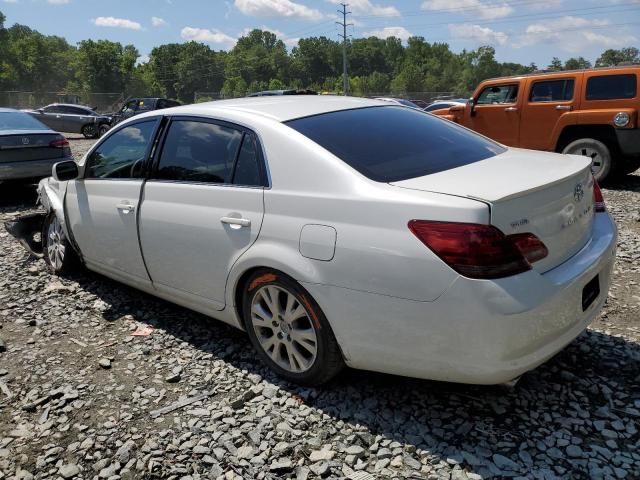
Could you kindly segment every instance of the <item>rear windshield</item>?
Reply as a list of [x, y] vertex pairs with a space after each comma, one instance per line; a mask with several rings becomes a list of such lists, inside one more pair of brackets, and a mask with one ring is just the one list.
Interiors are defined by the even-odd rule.
[[636, 75], [632, 74], [626, 74], [622, 75], [611, 75], [593, 76], [587, 80], [586, 100], [600, 100], [623, 99], [635, 98], [637, 91], [637, 84]]
[[49, 128], [28, 114], [21, 112], [0, 112], [0, 131], [5, 130], [49, 130]]
[[381, 106], [339, 111], [302, 118], [286, 122], [291, 127], [320, 145], [372, 180], [380, 182], [393, 182], [432, 174], [477, 162], [504, 152], [504, 147], [455, 124], [418, 110], [395, 106]]

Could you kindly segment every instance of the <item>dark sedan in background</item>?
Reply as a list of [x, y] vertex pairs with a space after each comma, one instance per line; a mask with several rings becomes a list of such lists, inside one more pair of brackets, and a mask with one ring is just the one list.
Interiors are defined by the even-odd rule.
[[66, 160], [72, 160], [72, 156], [68, 141], [64, 136], [43, 124], [26, 113], [10, 109], [0, 108], [0, 182], [10, 180], [29, 181], [51, 176], [53, 164]]
[[35, 110], [26, 110], [26, 112], [52, 129], [59, 131], [73, 133], [81, 133], [87, 138], [97, 138], [109, 130], [111, 123], [111, 117], [97, 114], [93, 109], [80, 105], [55, 103]]

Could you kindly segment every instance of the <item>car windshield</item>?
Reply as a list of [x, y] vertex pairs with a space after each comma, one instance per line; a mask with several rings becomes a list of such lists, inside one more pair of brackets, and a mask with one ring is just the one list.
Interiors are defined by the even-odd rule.
[[505, 148], [498, 144], [453, 123], [417, 110], [394, 106], [381, 106], [338, 111], [287, 121], [287, 125], [311, 139], [372, 180], [383, 182], [393, 182], [432, 174], [477, 162], [504, 152]]
[[46, 126], [26, 113], [20, 112], [0, 112], [0, 131], [5, 130], [50, 130]]

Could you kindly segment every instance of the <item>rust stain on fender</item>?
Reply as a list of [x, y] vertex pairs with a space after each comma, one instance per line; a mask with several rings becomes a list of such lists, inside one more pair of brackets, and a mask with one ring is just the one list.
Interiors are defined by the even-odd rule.
[[266, 273], [254, 279], [249, 286], [249, 291], [252, 291], [259, 286], [265, 283], [267, 283], [272, 282], [277, 280], [277, 276], [271, 273]]
[[306, 296], [304, 295], [300, 295], [303, 304], [309, 313], [316, 329], [316, 330], [320, 330], [321, 329], [321, 325], [316, 313], [313, 307]]

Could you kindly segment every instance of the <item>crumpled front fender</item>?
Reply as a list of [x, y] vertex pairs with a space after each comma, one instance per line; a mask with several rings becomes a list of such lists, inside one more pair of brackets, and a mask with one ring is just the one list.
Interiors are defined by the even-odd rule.
[[66, 190], [66, 183], [57, 182], [51, 176], [40, 181], [37, 188], [38, 196], [38, 203], [43, 207], [47, 214], [54, 212], [56, 215], [62, 227], [66, 237], [70, 238], [65, 219], [63, 201], [64, 194]]

